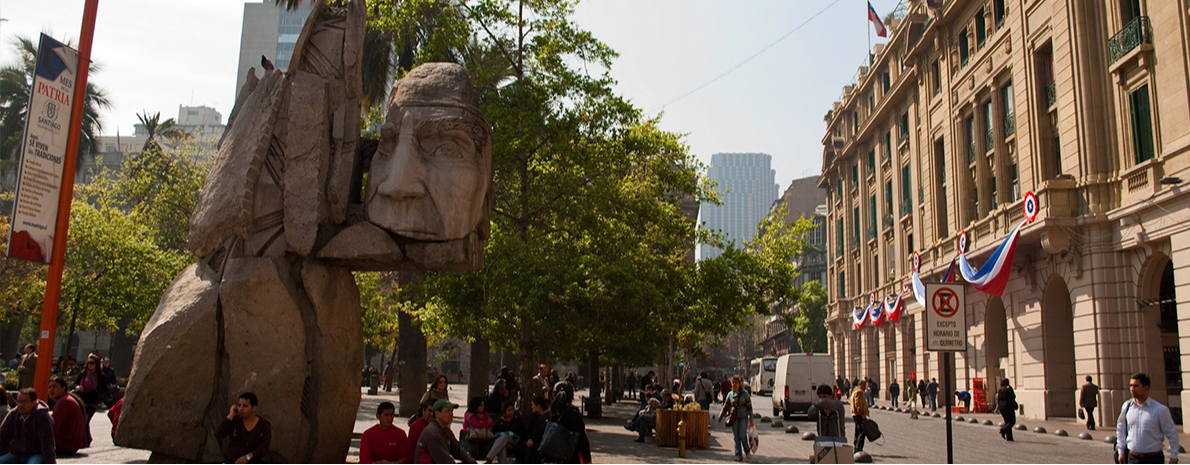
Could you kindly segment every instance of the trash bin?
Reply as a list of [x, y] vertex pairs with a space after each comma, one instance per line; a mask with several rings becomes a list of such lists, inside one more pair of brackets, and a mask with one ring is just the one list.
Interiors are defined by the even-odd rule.
[[368, 395], [377, 395], [378, 391], [378, 388], [380, 384], [380, 379], [379, 375], [371, 375], [369, 384]]

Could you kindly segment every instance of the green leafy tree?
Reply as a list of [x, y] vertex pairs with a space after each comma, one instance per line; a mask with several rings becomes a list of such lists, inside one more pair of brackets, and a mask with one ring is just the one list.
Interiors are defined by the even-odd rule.
[[791, 320], [790, 329], [803, 351], [819, 353], [824, 353], [828, 351], [827, 342], [827, 332], [825, 324], [827, 313], [827, 302], [826, 289], [822, 284], [815, 280], [804, 285], [802, 291], [797, 313]]

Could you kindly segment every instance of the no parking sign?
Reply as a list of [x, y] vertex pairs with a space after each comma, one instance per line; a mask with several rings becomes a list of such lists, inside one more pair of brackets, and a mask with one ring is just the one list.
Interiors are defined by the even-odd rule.
[[964, 307], [964, 290], [962, 284], [946, 283], [925, 284], [927, 307], [926, 312], [926, 338], [927, 350], [934, 351], [964, 351], [966, 348], [967, 332]]

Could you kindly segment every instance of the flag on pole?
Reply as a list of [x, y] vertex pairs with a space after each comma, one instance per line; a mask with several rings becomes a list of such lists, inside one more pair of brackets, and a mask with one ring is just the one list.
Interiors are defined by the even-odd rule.
[[887, 38], [887, 31], [883, 23], [875, 9], [872, 6], [870, 2], [868, 2], [868, 19], [872, 22], [878, 37]]
[[117, 152], [122, 152], [119, 129], [117, 127]]
[[993, 251], [988, 260], [979, 270], [975, 270], [964, 257], [960, 255], [959, 262], [961, 273], [966, 281], [972, 284], [977, 290], [993, 296], [1001, 296], [1006, 286], [1011, 273], [1011, 266], [1015, 251], [1017, 239], [1022, 228], [1029, 221], [1025, 221], [1016, 227], [1000, 245]]
[[943, 283], [949, 283], [954, 282], [955, 276], [955, 265], [957, 261], [961, 255], [956, 255], [952, 260], [942, 280]]

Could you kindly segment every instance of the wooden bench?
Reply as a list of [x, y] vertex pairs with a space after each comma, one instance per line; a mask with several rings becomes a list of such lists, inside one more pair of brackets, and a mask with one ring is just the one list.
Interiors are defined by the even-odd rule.
[[678, 434], [677, 430], [679, 421], [684, 421], [686, 428], [686, 448], [705, 448], [709, 446], [708, 440], [709, 434], [709, 412], [702, 411], [659, 410], [656, 423], [655, 434], [657, 446], [678, 447]]

